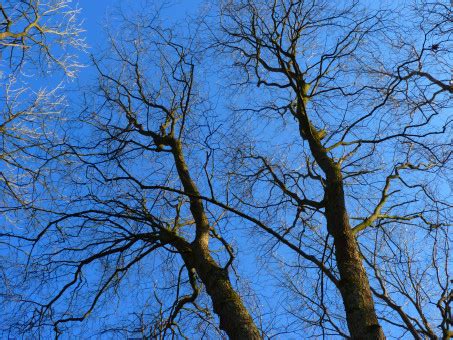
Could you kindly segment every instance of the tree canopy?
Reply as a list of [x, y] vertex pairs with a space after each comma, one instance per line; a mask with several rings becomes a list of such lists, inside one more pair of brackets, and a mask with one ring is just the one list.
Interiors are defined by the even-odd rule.
[[[0, 185], [0, 226], [0, 305], [3, 311], [0, 333], [9, 337], [189, 339], [347, 338], [358, 339], [412, 338], [447, 339], [452, 335], [451, 241], [452, 209], [452, 79], [453, 6], [447, 1], [414, 0], [390, 2], [306, 0], [230, 0], [200, 3], [190, 15], [176, 5], [149, 1], [112, 4], [106, 15], [103, 33], [83, 28], [91, 5], [81, 2], [81, 8], [69, 0], [8, 0], [0, 5], [0, 50], [2, 58]], [[88, 49], [86, 39], [100, 42]]]

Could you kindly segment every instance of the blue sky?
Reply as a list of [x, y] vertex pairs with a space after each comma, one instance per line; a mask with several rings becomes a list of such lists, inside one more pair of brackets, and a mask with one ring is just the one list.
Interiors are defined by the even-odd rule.
[[[106, 32], [106, 24], [111, 16], [118, 11], [119, 8], [126, 11], [131, 10], [135, 11], [146, 6], [157, 6], [164, 1], [154, 0], [78, 0], [78, 7], [81, 9], [80, 18], [83, 22], [84, 34], [85, 40], [88, 46], [87, 53], [80, 53], [81, 61], [86, 65], [91, 64], [90, 59], [90, 54], [96, 54], [96, 51], [107, 47]], [[187, 16], [196, 14], [202, 1], [200, 0], [177, 0], [169, 2], [163, 11], [163, 15], [166, 19], [174, 23], [185, 19]], [[94, 80], [96, 75], [90, 67], [86, 67], [81, 69], [76, 82], [85, 85], [90, 81]]]
[[[96, 73], [90, 65], [89, 54], [96, 54], [107, 46], [105, 25], [121, 5], [125, 11], [132, 10], [140, 10], [141, 6], [154, 6], [158, 1], [128, 0], [124, 1], [96, 0], [79, 0], [79, 6], [81, 10], [80, 18], [84, 23], [86, 42], [90, 46], [86, 54], [80, 54], [80, 58], [87, 66], [80, 71], [79, 78], [67, 87], [77, 89], [79, 84], [83, 87], [96, 84]], [[267, 268], [256, 259], [256, 254], [263, 254], [262, 245], [254, 241], [249, 232], [252, 228], [248, 229], [237, 219], [237, 225], [227, 225], [232, 234], [228, 234], [229, 241], [237, 242], [235, 246], [239, 252], [237, 262], [239, 266], [241, 276], [253, 284], [252, 290], [259, 291], [260, 303], [266, 305], [265, 310], [274, 310], [278, 307], [285, 308], [286, 306], [275, 306], [282, 301], [282, 297], [277, 295], [276, 286], [272, 284], [278, 281], [269, 276]], [[196, 13], [202, 1], [198, 0], [173, 1], [171, 5], [161, 13], [167, 24], [184, 25], [184, 19]], [[271, 128], [262, 122], [256, 125], [263, 125], [263, 137], [266, 141], [263, 152], [271, 150], [270, 139], [275, 143], [287, 138], [291, 139], [290, 132], [295, 133], [297, 126], [282, 126], [282, 122], [277, 122], [269, 120]], [[68, 92], [69, 102], [73, 104], [69, 108], [77, 114], [80, 92]], [[216, 113], [222, 116], [226, 116], [230, 113], [224, 109], [226, 98], [225, 94], [219, 97], [221, 102]], [[283, 260], [284, 257], [294, 259], [294, 254], [283, 249], [279, 249], [279, 254]], [[283, 157], [290, 156], [290, 152], [286, 150], [279, 150]], [[86, 330], [84, 325], [75, 325], [82, 332]], [[135, 299], [133, 295], [126, 295], [127, 301]], [[74, 330], [73, 334], [81, 334]], [[296, 144], [297, 152], [300, 146]], [[299, 279], [305, 279], [302, 274]], [[82, 130], [75, 133], [82, 134]], [[272, 129], [276, 130], [270, 135]], [[299, 153], [293, 155], [299, 157]], [[282, 216], [287, 212], [281, 212]], [[123, 305], [127, 303], [122, 300]], [[249, 96], [244, 99], [249, 100]]]
[[[145, 1], [137, 0], [124, 0], [120, 1], [116, 0], [79, 0], [79, 7], [82, 9], [81, 14], [81, 18], [84, 22], [85, 34], [88, 44], [93, 47], [102, 43], [104, 36], [101, 32], [106, 21], [106, 20], [119, 5], [124, 9], [131, 8], [139, 8], [153, 3], [156, 5], [162, 1], [146, 1], [149, 4], [145, 4]], [[174, 21], [181, 19], [188, 15], [194, 14], [197, 10], [201, 0], [175, 0], [168, 6], [168, 10], [164, 11], [166, 17], [171, 20]]]

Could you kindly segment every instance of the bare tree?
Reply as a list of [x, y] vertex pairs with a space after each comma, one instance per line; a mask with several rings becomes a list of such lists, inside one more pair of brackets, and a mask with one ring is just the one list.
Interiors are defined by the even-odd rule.
[[[1, 274], [5, 282], [2, 294], [8, 321], [3, 328], [6, 334], [25, 334], [45, 337], [72, 334], [86, 336], [90, 329], [104, 336], [156, 338], [218, 338], [226, 334], [233, 339], [271, 338], [291, 334], [301, 338], [337, 336], [358, 339], [382, 339], [387, 337], [449, 338], [451, 326], [450, 224], [452, 203], [447, 188], [451, 183], [451, 57], [451, 7], [441, 2], [415, 2], [413, 7], [396, 3], [386, 9], [361, 4], [356, 1], [231, 0], [220, 3], [218, 18], [192, 22], [188, 28], [167, 28], [155, 12], [120, 16], [110, 32], [111, 49], [94, 57], [93, 66], [100, 80], [93, 92], [84, 91], [83, 113], [63, 128], [69, 133], [64, 143], [53, 144], [60, 152], [52, 177], [60, 188], [49, 193], [29, 218], [20, 224], [22, 229], [6, 227], [0, 240], [10, 248]], [[272, 290], [272, 302], [266, 307], [262, 285], [247, 290], [242, 274], [249, 269], [237, 265], [245, 248], [256, 251], [257, 261], [246, 265], [261, 268], [265, 290]], [[11, 112], [32, 112], [37, 105], [18, 102]], [[46, 162], [55, 155], [43, 148]], [[50, 109], [57, 100], [43, 106]], [[40, 146], [39, 137], [32, 150]]]
[[[365, 240], [363, 235], [378, 234], [380, 229], [408, 244], [408, 239], [401, 236], [401, 228], [407, 233], [407, 224], [426, 230], [447, 227], [449, 218], [446, 211], [452, 207], [443, 197], [444, 193], [428, 189], [435, 175], [440, 181], [449, 169], [451, 117], [441, 115], [449, 105], [451, 86], [445, 76], [450, 77], [448, 61], [448, 43], [451, 31], [445, 18], [452, 17], [449, 5], [436, 4], [424, 9], [420, 25], [426, 32], [421, 54], [414, 46], [420, 43], [420, 35], [411, 36], [415, 29], [385, 10], [368, 10], [356, 1], [334, 4], [324, 1], [225, 1], [220, 16], [222, 29], [215, 34], [218, 48], [232, 56], [233, 66], [239, 70], [232, 78], [244, 90], [255, 84], [261, 89], [248, 91], [248, 98], [253, 98], [253, 106], [236, 110], [253, 118], [253, 131], [273, 131], [260, 126], [259, 117], [282, 117], [287, 135], [276, 136], [278, 148], [257, 147], [271, 132], [262, 132], [250, 146], [238, 145], [237, 164], [232, 173], [238, 188], [245, 183], [245, 190], [235, 194], [250, 216], [267, 216], [267, 221], [274, 219], [268, 226], [277, 241], [299, 245], [298, 253], [307, 261], [304, 267], [317, 266], [341, 294], [350, 336], [354, 338], [384, 338], [378, 319], [392, 324], [392, 319], [377, 311], [372, 292], [404, 322], [402, 328], [418, 336], [436, 337], [426, 318], [418, 290], [401, 294], [393, 300], [384, 298], [386, 292], [381, 277], [367, 274], [361, 258], [368, 259], [370, 246], [374, 255], [391, 263], [398, 275], [409, 275], [413, 281], [401, 283], [399, 291], [416, 282], [421, 287], [418, 274], [413, 272], [416, 253], [398, 246], [410, 263], [395, 268], [395, 262], [402, 263], [402, 257], [376, 248], [376, 239]], [[346, 336], [336, 313], [326, 302], [329, 290], [321, 277], [315, 292], [291, 285], [291, 289], [313, 306], [301, 318], [309, 325], [325, 324], [332, 332]], [[433, 238], [425, 232], [412, 231], [411, 235], [432, 240], [430, 249], [437, 254], [436, 265], [425, 262], [424, 268], [438, 273], [439, 288], [433, 301], [439, 306], [449, 293], [445, 259], [448, 239], [442, 232]], [[404, 314], [397, 302], [400, 298], [412, 301], [424, 321], [420, 323]], [[445, 19], [430, 26], [426, 21], [434, 14]], [[431, 42], [426, 37], [437, 35], [439, 44]], [[294, 133], [298, 133], [302, 143], [294, 142]], [[376, 279], [384, 293], [373, 287]], [[414, 16], [416, 11], [410, 11], [405, 18]], [[241, 82], [233, 78], [242, 74]], [[336, 260], [330, 263], [332, 251]], [[287, 128], [294, 121], [295, 129]]]
[[[99, 109], [83, 118], [94, 130], [92, 147], [86, 144], [71, 147], [70, 152], [76, 155], [81, 168], [73, 173], [87, 172], [89, 185], [83, 180], [79, 193], [66, 204], [61, 200], [53, 209], [53, 217], [46, 226], [39, 228], [28, 236], [17, 238], [32, 243], [34, 250], [27, 260], [30, 267], [50, 266], [49, 273], [61, 273], [49, 281], [49, 287], [59, 287], [44, 301], [28, 297], [36, 307], [35, 311], [22, 326], [17, 322], [20, 331], [46, 329], [47, 324], [58, 335], [63, 333], [67, 324], [85, 320], [111, 293], [121, 290], [122, 283], [142, 267], [160, 261], [163, 265], [148, 277], [140, 276], [141, 298], [152, 299], [152, 317], [144, 307], [144, 321], [129, 326], [131, 330], [142, 327], [142, 336], [164, 338], [168, 335], [185, 337], [193, 323], [191, 315], [213, 322], [209, 309], [199, 304], [201, 291], [205, 292], [212, 302], [212, 308], [219, 320], [219, 327], [232, 339], [260, 339], [261, 335], [239, 294], [235, 290], [229, 276], [234, 256], [231, 246], [220, 234], [217, 224], [224, 223], [221, 211], [208, 211], [201, 200], [196, 178], [203, 166], [186, 160], [189, 147], [187, 129], [197, 129], [197, 116], [202, 117], [203, 103], [196, 90], [196, 59], [191, 49], [178, 43], [171, 30], [167, 30], [145, 21], [121, 25], [125, 39], [112, 38], [111, 59], [95, 62], [99, 75]], [[149, 288], [159, 276], [164, 278], [153, 288]], [[90, 273], [92, 266], [103, 268], [97, 273]], [[167, 186], [173, 188], [172, 193], [162, 189]], [[78, 185], [76, 177], [70, 186]], [[208, 332], [217, 332], [215, 326]], [[194, 328], [193, 334], [202, 333]], [[158, 291], [165, 291], [163, 298]], [[149, 297], [150, 289], [155, 291]]]

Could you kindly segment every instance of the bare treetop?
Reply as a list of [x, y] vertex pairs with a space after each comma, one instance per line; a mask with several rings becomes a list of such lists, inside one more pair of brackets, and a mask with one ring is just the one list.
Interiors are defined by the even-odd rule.
[[80, 10], [73, 7], [72, 0], [22, 0], [18, 1], [12, 0], [7, 0], [0, 4], [0, 52], [2, 56], [2, 62], [7, 62], [11, 68], [17, 68], [26, 62], [42, 67], [46, 67], [51, 64], [57, 64], [69, 77], [74, 77], [76, 69], [81, 66], [77, 61], [77, 57], [72, 49], [85, 49], [85, 44], [80, 35], [82, 31], [78, 17]]

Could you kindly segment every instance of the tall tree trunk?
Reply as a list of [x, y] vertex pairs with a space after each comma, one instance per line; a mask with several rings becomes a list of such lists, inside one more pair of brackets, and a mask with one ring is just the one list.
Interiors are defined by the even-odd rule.
[[379, 324], [375, 310], [374, 303], [367, 275], [363, 265], [355, 238], [351, 231], [348, 214], [346, 210], [341, 173], [337, 178], [327, 178], [326, 197], [326, 207], [327, 227], [329, 232], [333, 237], [334, 241], [336, 261], [340, 276], [340, 292], [343, 299], [349, 331], [353, 339], [385, 339], [383, 331]]
[[362, 263], [358, 245], [352, 232], [346, 207], [344, 193], [344, 185], [340, 165], [333, 160], [323, 146], [319, 137], [319, 133], [310, 121], [306, 113], [306, 97], [303, 93], [298, 101], [298, 107], [295, 116], [299, 123], [300, 136], [308, 141], [311, 152], [317, 163], [326, 175], [325, 194], [325, 209], [328, 231], [333, 237], [335, 249], [336, 264], [340, 275], [340, 291], [345, 309], [346, 317], [350, 334], [353, 339], [386, 339], [378, 320], [368, 278]]
[[183, 260], [189, 270], [194, 269], [203, 283], [213, 303], [214, 312], [219, 316], [220, 322], [220, 328], [226, 332], [230, 339], [237, 340], [247, 339], [256, 340], [261, 339], [260, 333], [253, 320], [242, 302], [241, 298], [233, 288], [229, 279], [227, 271], [219, 266], [210, 255], [203, 252], [199, 252], [194, 244], [189, 243], [172, 231], [162, 229], [160, 233], [162, 242], [171, 244], [177, 249]]
[[196, 235], [194, 240], [190, 245], [190, 249], [191, 257], [189, 258], [186, 251], [184, 257], [185, 263], [194, 267], [212, 300], [215, 313], [220, 317], [220, 328], [226, 332], [230, 339], [244, 339], [256, 340], [261, 338], [260, 333], [248, 311], [245, 307], [240, 296], [234, 289], [228, 277], [227, 269], [222, 268], [215, 262], [210, 253], [209, 248], [209, 231], [210, 227], [209, 222], [205, 213], [202, 200], [198, 198], [200, 195], [196, 185], [192, 179], [184, 157], [181, 142], [174, 139], [171, 144], [173, 156], [178, 174], [185, 191], [190, 201], [190, 209], [196, 225]]
[[226, 270], [217, 265], [210, 255], [203, 254], [194, 249], [194, 260], [197, 272], [204, 284], [208, 293], [212, 300], [215, 313], [220, 317], [220, 328], [226, 332], [230, 339], [245, 339], [256, 340], [261, 339], [260, 333], [248, 311], [243, 304], [241, 297], [237, 293], [232, 286]]

